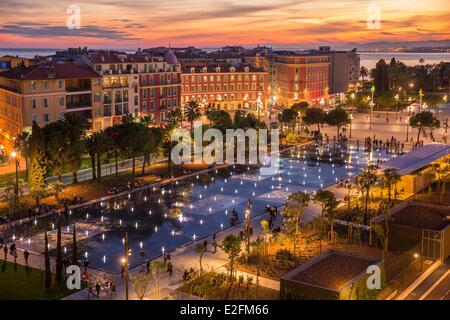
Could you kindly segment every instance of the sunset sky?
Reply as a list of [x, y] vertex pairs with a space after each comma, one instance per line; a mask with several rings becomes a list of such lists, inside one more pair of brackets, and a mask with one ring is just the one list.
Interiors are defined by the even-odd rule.
[[[59, 0], [1, 0], [0, 15], [0, 47], [29, 48], [62, 48], [72, 46], [86, 46], [94, 48], [132, 48], [162, 45], [180, 46], [191, 45], [202, 47], [215, 47], [227, 44], [288, 46], [306, 47], [311, 45], [355, 42], [437, 40], [450, 39], [450, 0], [383, 0], [377, 1], [351, 0], [193, 0]], [[67, 15], [66, 10], [69, 5], [78, 5], [81, 10], [81, 30], [69, 30], [66, 26]], [[379, 6], [381, 14], [381, 29], [368, 29], [366, 21], [370, 14], [366, 11], [370, 5]]]

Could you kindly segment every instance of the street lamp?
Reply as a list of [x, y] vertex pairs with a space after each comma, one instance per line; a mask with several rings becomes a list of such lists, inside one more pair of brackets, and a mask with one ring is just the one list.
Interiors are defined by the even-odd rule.
[[405, 120], [405, 122], [407, 127], [407, 131], [406, 142], [408, 142], [409, 138], [409, 121], [410, 117], [407, 117]]
[[351, 94], [352, 104], [352, 109], [351, 111], [353, 114], [354, 110], [354, 105], [355, 97], [355, 93], [353, 93]]
[[124, 258], [122, 258], [122, 260], [125, 276], [125, 290], [126, 300], [130, 299], [129, 298], [129, 283], [128, 285], [129, 277], [128, 271], [129, 261], [129, 253], [128, 232], [125, 232], [124, 251]]
[[422, 99], [424, 95], [423, 91], [421, 88], [419, 91], [419, 113], [421, 113], [422, 107]]
[[18, 156], [16, 151], [14, 151], [11, 153], [11, 157], [14, 158], [15, 164], [15, 172], [16, 182], [14, 192], [16, 197], [18, 197], [19, 193], [19, 175], [18, 177], [19, 163]]
[[373, 115], [374, 99], [374, 94], [376, 89], [374, 85], [371, 88], [371, 98], [370, 107], [371, 105], [370, 112], [370, 121], [369, 130], [373, 129], [372, 128], [372, 119]]
[[350, 131], [349, 138], [352, 138], [352, 126], [353, 116], [354, 115], [350, 114]]
[[444, 123], [445, 132], [444, 137], [445, 144], [447, 144], [447, 140], [448, 124], [448, 118], [446, 118], [446, 121]]
[[395, 95], [396, 105], [396, 121], [398, 118], [398, 106], [399, 98], [399, 94], [397, 94]]

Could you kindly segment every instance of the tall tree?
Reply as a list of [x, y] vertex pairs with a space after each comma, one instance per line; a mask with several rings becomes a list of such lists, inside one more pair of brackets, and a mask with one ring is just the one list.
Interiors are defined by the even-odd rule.
[[56, 255], [56, 282], [61, 283], [63, 279], [63, 264], [62, 259], [63, 261], [62, 254], [62, 249], [61, 238], [62, 236], [61, 231], [62, 233], [61, 226], [61, 219], [58, 215], [57, 224], [57, 234]]
[[201, 112], [199, 104], [194, 100], [190, 100], [185, 107], [184, 113], [184, 117], [190, 124], [190, 130], [193, 131], [194, 125], [194, 121], [200, 118], [201, 114]]
[[361, 66], [359, 72], [362, 79], [362, 86], [363, 94], [365, 91], [365, 80], [368, 76], [369, 75], [369, 71], [368, 71], [367, 67], [363, 66]]
[[379, 168], [377, 165], [373, 165], [371, 164], [362, 170], [361, 174], [356, 179], [358, 187], [363, 192], [364, 204], [364, 221], [367, 222], [368, 214], [368, 209], [370, 198], [370, 190], [377, 180], [377, 172]]
[[389, 91], [389, 77], [388, 66], [385, 61], [384, 59], [380, 59], [377, 63], [375, 68], [371, 70], [371, 75], [374, 80], [374, 84], [376, 88], [378, 93], [381, 94]]
[[66, 166], [68, 170], [72, 173], [74, 183], [78, 182], [77, 172], [81, 166], [82, 156], [84, 148], [84, 138], [86, 130], [90, 127], [87, 121], [76, 115], [76, 113], [69, 113], [64, 113], [64, 116], [62, 120], [64, 137], [65, 137], [66, 147], [66, 152], [65, 156], [66, 160]]
[[169, 113], [168, 120], [166, 124], [166, 132], [165, 137], [169, 147], [166, 151], [168, 155], [168, 160], [169, 172], [172, 173], [172, 149], [173, 147], [172, 134], [174, 130], [180, 127], [183, 120], [183, 115], [181, 110], [180, 109], [176, 109]]
[[44, 247], [45, 245], [44, 252], [44, 277], [45, 289], [50, 291], [52, 282], [51, 275], [50, 257], [49, 252], [49, 243], [48, 238], [47, 231], [45, 231], [45, 236]]
[[395, 168], [388, 168], [390, 169], [385, 169], [383, 172], [383, 181], [386, 186], [388, 190], [388, 205], [392, 204], [391, 203], [392, 193], [392, 187], [396, 185], [401, 179], [401, 177], [398, 172]]
[[74, 223], [73, 227], [72, 244], [72, 264], [74, 265], [78, 265], [78, 252], [77, 243], [76, 230], [76, 226]]

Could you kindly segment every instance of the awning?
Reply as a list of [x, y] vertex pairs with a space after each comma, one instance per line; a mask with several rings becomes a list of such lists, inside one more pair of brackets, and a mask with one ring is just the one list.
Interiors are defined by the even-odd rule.
[[380, 165], [380, 168], [383, 170], [392, 168], [397, 170], [400, 175], [404, 175], [409, 174], [424, 167], [433, 162], [450, 154], [450, 146], [448, 145], [437, 143], [432, 143], [419, 148], [398, 157], [385, 162]]

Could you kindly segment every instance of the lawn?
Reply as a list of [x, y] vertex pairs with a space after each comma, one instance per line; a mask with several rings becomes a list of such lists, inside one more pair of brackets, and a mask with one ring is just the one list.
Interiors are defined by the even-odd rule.
[[0, 300], [34, 300], [55, 299], [59, 299], [71, 293], [67, 288], [64, 283], [47, 292], [44, 290], [43, 283], [43, 271], [38, 269], [33, 268], [11, 263], [10, 262], [0, 261]]

